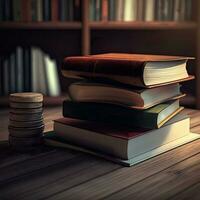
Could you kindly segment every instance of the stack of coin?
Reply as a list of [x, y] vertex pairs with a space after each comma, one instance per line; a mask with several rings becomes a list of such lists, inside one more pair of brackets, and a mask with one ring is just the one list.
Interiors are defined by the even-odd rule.
[[44, 127], [43, 118], [42, 112], [43, 114], [43, 95], [39, 93], [15, 93], [10, 95], [10, 105], [9, 126], [8, 125], [9, 133], [9, 142], [11, 146], [15, 148], [20, 150], [23, 149], [31, 148], [41, 143], [41, 139], [43, 134]]

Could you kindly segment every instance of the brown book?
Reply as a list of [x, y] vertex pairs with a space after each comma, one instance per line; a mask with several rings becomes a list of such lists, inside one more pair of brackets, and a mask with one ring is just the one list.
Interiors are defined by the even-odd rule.
[[58, 6], [59, 2], [56, 0], [51, 0], [51, 13], [52, 21], [58, 21]]
[[31, 0], [22, 0], [21, 4], [22, 6], [22, 10], [21, 8], [22, 12], [22, 21], [26, 22], [30, 22], [32, 20], [31, 17], [32, 19], [31, 14]]
[[186, 64], [188, 59], [194, 59], [189, 57], [173, 56], [155, 55], [133, 54], [107, 53], [109, 54], [100, 54], [98, 55], [86, 56], [68, 57], [64, 59], [64, 63], [62, 67], [62, 72], [65, 77], [77, 78], [98, 79], [110, 80], [115, 81], [126, 84], [148, 88], [153, 87], [175, 83], [193, 79], [195, 77], [188, 74], [186, 68]]
[[102, 21], [107, 21], [108, 19], [108, 0], [102, 0]]

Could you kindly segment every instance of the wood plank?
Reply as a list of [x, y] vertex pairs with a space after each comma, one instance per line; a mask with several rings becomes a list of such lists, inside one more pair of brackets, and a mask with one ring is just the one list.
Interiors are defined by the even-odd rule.
[[13, 180], [18, 177], [32, 172], [37, 170], [45, 168], [49, 166], [58, 164], [59, 163], [73, 158], [74, 157], [78, 156], [79, 154], [78, 152], [70, 151], [57, 151], [57, 150], [53, 152], [48, 152], [26, 160], [9, 166], [3, 167], [0, 170], [0, 185], [5, 184], [5, 183]]
[[157, 21], [151, 22], [115, 22], [112, 21], [108, 22], [90, 22], [89, 27], [90, 25], [90, 29], [95, 30], [136, 30], [175, 30], [188, 29], [190, 30], [194, 29], [194, 31], [197, 27], [197, 24], [194, 22], [170, 22], [172, 21], [166, 22], [161, 22]]
[[0, 148], [1, 153], [0, 154], [0, 169], [7, 166], [16, 164], [20, 162], [24, 161], [28, 159], [32, 159], [37, 156], [40, 155], [40, 156], [44, 154], [45, 155], [54, 151], [54, 152], [56, 151], [55, 149], [43, 146], [39, 147], [38, 148], [28, 152], [23, 152], [25, 153], [19, 152], [13, 151], [13, 150], [9, 148], [8, 143], [4, 148]]
[[65, 161], [59, 164], [43, 169], [37, 171], [34, 173], [26, 175], [28, 176], [19, 177], [19, 179], [5, 185], [2, 185], [0, 189], [0, 197], [6, 197], [9, 199], [27, 199], [31, 200], [38, 199], [43, 199], [53, 194], [61, 192], [67, 188], [70, 188], [76, 185], [105, 174], [110, 172], [116, 169], [121, 168], [121, 166], [92, 156], [88, 155], [78, 158], [74, 158], [69, 161]]
[[200, 180], [200, 154], [197, 154], [190, 158], [183, 161], [179, 163], [174, 166], [170, 167], [163, 171], [142, 181], [132, 185], [123, 190], [120, 191], [104, 199], [107, 199], [105, 200], [126, 199], [131, 199], [131, 197], [134, 197], [138, 199], [146, 199], [150, 200], [161, 199], [163, 200], [168, 199], [176, 194], [181, 191], [183, 191]]
[[200, 140], [198, 140], [180, 147], [165, 153], [161, 155], [151, 159], [139, 164], [134, 167], [128, 168], [122, 168], [114, 171], [108, 174], [104, 175], [92, 180], [72, 188], [64, 191], [58, 194], [53, 195], [50, 199], [83, 199], [81, 200], [88, 199], [97, 199], [103, 198], [122, 189], [127, 187], [132, 184], [136, 183], [163, 170], [167, 169], [169, 167], [190, 157], [200, 152], [199, 144], [200, 146]]
[[196, 183], [198, 184], [195, 184], [191, 187], [190, 187], [183, 191], [177, 194], [171, 198], [169, 199], [172, 200], [179, 200], [177, 199], [186, 200], [199, 200], [200, 194], [200, 183]]
[[65, 30], [77, 30], [81, 29], [81, 23], [79, 22], [61, 22], [57, 21], [57, 22], [22, 22], [1, 22], [0, 25], [0, 29], [3, 30], [11, 29], [11, 30], [15, 29], [26, 30], [38, 30], [36, 29], [43, 30], [60, 30], [58, 29]]

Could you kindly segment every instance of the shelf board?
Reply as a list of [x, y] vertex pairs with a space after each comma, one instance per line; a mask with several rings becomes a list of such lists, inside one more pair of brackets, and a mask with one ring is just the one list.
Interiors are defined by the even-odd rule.
[[36, 29], [45, 30], [56, 29], [54, 30], [60, 29], [64, 30], [73, 29], [81, 29], [81, 23], [79, 22], [0, 22], [0, 29], [22, 29], [29, 30]]
[[197, 27], [197, 23], [195, 22], [174, 22], [170, 21], [160, 22], [161, 21], [155, 22], [157, 21], [151, 22], [143, 22], [139, 21], [131, 22], [123, 22], [109, 21], [107, 22], [90, 22], [89, 27], [90, 25], [90, 29], [95, 30], [168, 30], [191, 29], [196, 29]]

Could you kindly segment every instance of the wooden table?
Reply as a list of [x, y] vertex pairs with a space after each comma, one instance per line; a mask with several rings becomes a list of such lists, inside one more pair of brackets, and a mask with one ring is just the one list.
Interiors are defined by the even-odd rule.
[[[200, 140], [195, 141], [148, 160], [133, 167], [127, 168], [99, 158], [78, 152], [67, 150], [56, 149], [47, 147], [43, 147], [32, 152], [20, 154], [12, 151], [6, 145], [0, 144], [0, 199], [19, 200], [26, 199], [30, 200], [43, 199], [67, 199], [65, 200], [75, 199], [79, 200], [90, 199], [94, 200], [99, 199], [111, 199], [115, 200], [122, 199], [178, 199], [200, 199]], [[61, 114], [61, 108], [49, 108], [45, 110], [45, 115], [46, 130], [52, 129], [52, 119], [58, 118]], [[191, 128], [193, 132], [200, 132], [200, 111], [188, 110], [183, 111], [191, 116]], [[7, 136], [7, 128], [8, 110], [0, 110], [0, 138], [4, 140]]]

